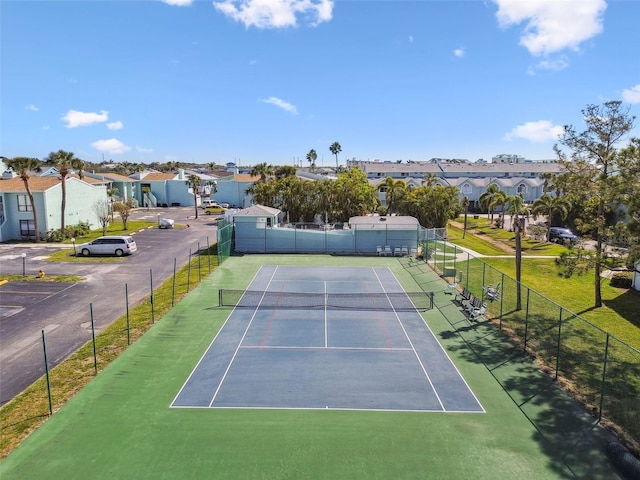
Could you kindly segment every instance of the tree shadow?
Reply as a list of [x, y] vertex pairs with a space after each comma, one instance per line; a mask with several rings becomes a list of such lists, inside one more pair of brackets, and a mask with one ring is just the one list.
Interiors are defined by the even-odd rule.
[[636, 326], [640, 328], [640, 314], [638, 311], [638, 306], [640, 303], [640, 292], [633, 289], [629, 289], [625, 292], [610, 300], [603, 300], [603, 304], [614, 311], [619, 315]]

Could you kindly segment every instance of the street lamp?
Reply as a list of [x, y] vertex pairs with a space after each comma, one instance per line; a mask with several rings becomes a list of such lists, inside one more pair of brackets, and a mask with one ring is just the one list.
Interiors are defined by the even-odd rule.
[[77, 256], [76, 246], [76, 242], [74, 237], [70, 239], [72, 240], [71, 241], [73, 246], [74, 252], [74, 256]]
[[26, 275], [26, 253], [22, 253], [21, 255], [22, 259], [23, 273], [22, 272], [23, 279]]

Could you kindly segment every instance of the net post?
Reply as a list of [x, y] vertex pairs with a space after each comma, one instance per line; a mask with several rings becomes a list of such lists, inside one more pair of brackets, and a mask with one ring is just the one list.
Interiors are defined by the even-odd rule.
[[218, 294], [218, 305], [220, 308], [223, 304], [222, 305], [222, 300], [223, 290], [221, 289], [219, 289]]

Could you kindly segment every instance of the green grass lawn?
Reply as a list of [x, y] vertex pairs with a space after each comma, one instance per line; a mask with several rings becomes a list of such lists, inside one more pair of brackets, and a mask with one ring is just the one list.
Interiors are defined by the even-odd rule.
[[[523, 258], [522, 277], [523, 284], [547, 297], [571, 311], [578, 314], [590, 322], [636, 348], [640, 350], [640, 315], [637, 310], [640, 305], [640, 292], [610, 286], [608, 279], [602, 279], [602, 288], [603, 308], [592, 308], [594, 304], [594, 278], [593, 271], [581, 276], [575, 275], [570, 278], [565, 278], [559, 275], [557, 267], [552, 259]], [[513, 259], [486, 258], [486, 262], [515, 279], [515, 263]]]
[[[602, 278], [603, 308], [593, 308], [595, 296], [594, 291], [594, 276], [592, 272], [582, 275], [574, 275], [570, 278], [561, 277], [553, 258], [567, 249], [563, 246], [554, 244], [541, 244], [533, 242], [528, 244], [529, 249], [523, 253], [522, 283], [567, 309], [578, 314], [598, 327], [640, 350], [640, 316], [637, 311], [640, 304], [640, 293], [629, 289], [622, 289], [610, 286], [608, 279]], [[462, 241], [462, 230], [455, 225], [448, 228], [450, 242], [469, 248], [483, 255], [506, 255], [505, 250], [495, 246], [501, 243], [511, 247], [513, 233], [492, 227], [486, 218], [468, 220], [468, 230], [481, 231], [481, 235], [467, 233], [466, 238]], [[515, 279], [515, 262], [513, 258], [494, 258], [486, 257], [482, 260]], [[527, 258], [527, 253], [531, 255], [548, 255], [552, 258]]]

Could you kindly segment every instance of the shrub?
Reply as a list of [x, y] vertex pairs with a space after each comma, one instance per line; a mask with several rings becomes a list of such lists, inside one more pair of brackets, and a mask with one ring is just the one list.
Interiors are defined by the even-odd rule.
[[610, 286], [618, 288], [631, 288], [632, 282], [632, 272], [617, 272], [612, 275], [610, 282]]

